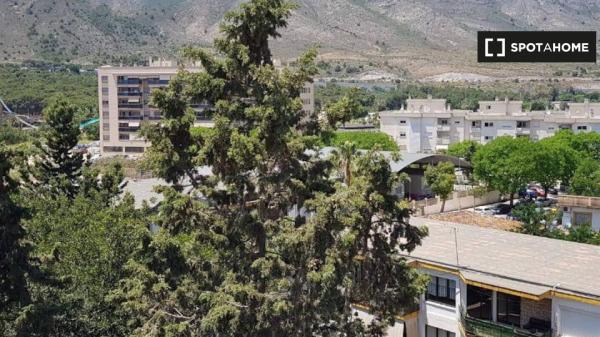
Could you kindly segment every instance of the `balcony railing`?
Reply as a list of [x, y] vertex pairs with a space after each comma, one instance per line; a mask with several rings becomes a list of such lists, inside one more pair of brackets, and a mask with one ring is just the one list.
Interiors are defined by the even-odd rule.
[[117, 83], [119, 85], [137, 85], [141, 84], [141, 80], [137, 79], [129, 79], [125, 80], [118, 80]]
[[142, 94], [142, 92], [118, 92], [118, 96], [141, 96]]
[[478, 319], [470, 317], [464, 317], [464, 327], [467, 336], [488, 337], [552, 337], [552, 332], [530, 332], [530, 331], [490, 321]]
[[148, 85], [168, 85], [169, 81], [170, 80], [149, 80], [147, 81]]
[[118, 120], [143, 120], [143, 116], [119, 116]]
[[124, 103], [119, 103], [118, 107], [121, 108], [137, 109], [141, 109], [143, 106], [142, 104], [138, 104]]

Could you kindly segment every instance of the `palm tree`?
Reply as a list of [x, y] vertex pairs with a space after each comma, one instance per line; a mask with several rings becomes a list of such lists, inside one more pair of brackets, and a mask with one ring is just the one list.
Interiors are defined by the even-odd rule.
[[356, 154], [357, 150], [356, 144], [352, 142], [346, 141], [338, 147], [338, 149], [334, 150], [332, 154], [333, 156], [333, 161], [338, 167], [343, 176], [343, 181], [346, 185], [350, 185], [352, 180], [352, 162]]

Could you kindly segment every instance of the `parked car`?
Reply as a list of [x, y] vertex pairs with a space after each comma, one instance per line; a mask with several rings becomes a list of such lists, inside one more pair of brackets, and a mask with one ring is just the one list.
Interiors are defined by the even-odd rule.
[[499, 204], [495, 206], [493, 210], [494, 214], [499, 215], [509, 214], [511, 210], [511, 208], [509, 204]]
[[558, 193], [558, 190], [555, 188], [549, 188], [548, 190], [548, 194], [555, 195], [559, 194]]
[[494, 207], [492, 206], [479, 206], [481, 207], [477, 207], [473, 210], [477, 213], [484, 215], [493, 215], [494, 213]]

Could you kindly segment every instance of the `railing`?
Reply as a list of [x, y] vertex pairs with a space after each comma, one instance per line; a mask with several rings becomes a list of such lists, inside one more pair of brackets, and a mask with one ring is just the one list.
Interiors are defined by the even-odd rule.
[[170, 80], [149, 80], [147, 81], [148, 85], [168, 85], [169, 81]]
[[464, 329], [467, 336], [488, 337], [552, 337], [552, 332], [534, 332], [490, 321], [478, 319], [470, 317], [465, 317], [463, 321]]
[[133, 85], [137, 85], [141, 84], [141, 80], [137, 79], [129, 79], [127, 80], [118, 80], [117, 83], [119, 85], [128, 85], [132, 84]]
[[143, 116], [119, 116], [118, 119], [121, 120], [143, 120]]
[[121, 108], [139, 109], [140, 109], [144, 106], [141, 104], [135, 104], [123, 103], [119, 103], [118, 107]]
[[142, 94], [142, 92], [118, 92], [118, 96], [141, 96]]

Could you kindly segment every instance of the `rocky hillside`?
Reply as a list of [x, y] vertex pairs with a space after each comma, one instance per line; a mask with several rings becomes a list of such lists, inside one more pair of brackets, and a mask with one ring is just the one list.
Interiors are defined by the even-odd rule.
[[[476, 30], [529, 30], [533, 29], [556, 30], [600, 30], [600, 2], [586, 0], [327, 0], [297, 0], [299, 5], [282, 39], [273, 43], [277, 56], [292, 57], [308, 46], [318, 44], [324, 57], [339, 59], [372, 60], [419, 73], [423, 68], [434, 69], [428, 75], [456, 69], [467, 71], [476, 66], [474, 56]], [[172, 54], [182, 45], [188, 43], [208, 45], [218, 31], [218, 24], [224, 12], [238, 5], [243, 0], [2, 0], [0, 4], [0, 61], [15, 61], [29, 59], [69, 60], [98, 63], [140, 58], [150, 55]]]

